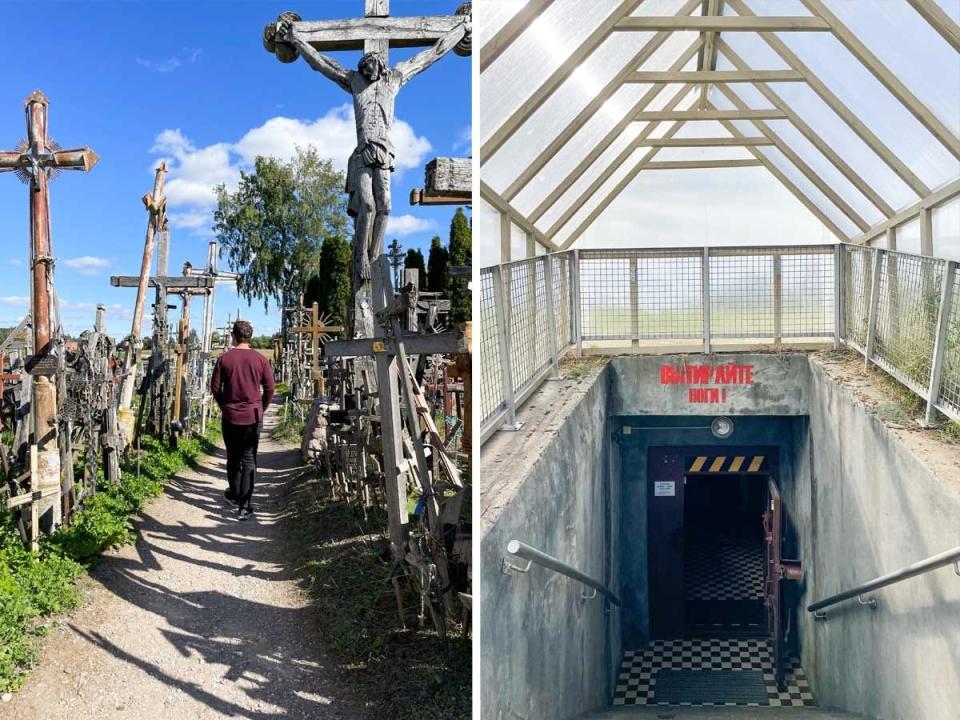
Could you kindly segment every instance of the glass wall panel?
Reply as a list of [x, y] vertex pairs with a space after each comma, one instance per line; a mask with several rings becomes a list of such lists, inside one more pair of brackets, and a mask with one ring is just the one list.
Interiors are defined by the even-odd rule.
[[523, 230], [513, 223], [511, 223], [511, 260], [519, 260], [528, 257], [527, 250], [527, 241], [526, 234]]
[[960, 197], [957, 197], [942, 205], [932, 210], [933, 231], [933, 243], [934, 255], [960, 261]]
[[917, 254], [921, 254], [921, 231], [919, 218], [914, 219], [896, 227], [896, 249], [899, 251]]
[[500, 240], [499, 231], [500, 213], [494, 208], [481, 198], [475, 198], [473, 207], [474, 257], [474, 263], [480, 267], [485, 267], [500, 263]]

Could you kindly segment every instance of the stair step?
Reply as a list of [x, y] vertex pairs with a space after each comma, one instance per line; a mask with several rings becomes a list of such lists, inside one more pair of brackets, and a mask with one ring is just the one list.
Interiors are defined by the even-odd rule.
[[813, 708], [761, 707], [706, 707], [643, 706], [611, 709], [581, 716], [581, 720], [853, 720], [862, 716]]

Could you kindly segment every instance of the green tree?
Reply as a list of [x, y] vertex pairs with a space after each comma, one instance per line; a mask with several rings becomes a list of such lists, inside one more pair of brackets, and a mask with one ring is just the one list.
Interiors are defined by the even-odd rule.
[[[461, 208], [458, 208], [451, 222], [449, 250], [449, 266], [454, 267], [470, 267], [472, 254], [472, 231], [470, 222]], [[469, 321], [471, 317], [471, 295], [468, 285], [469, 277], [459, 277], [449, 276], [447, 284], [447, 294], [451, 301], [450, 323], [459, 323]]]
[[419, 271], [418, 284], [418, 288], [421, 290], [427, 289], [427, 279], [428, 273], [425, 264], [422, 252], [418, 249], [409, 249], [406, 254], [404, 262], [404, 270], [416, 269]]
[[352, 258], [350, 243], [342, 237], [331, 236], [325, 239], [321, 248], [317, 269], [317, 274], [310, 278], [304, 293], [304, 305], [310, 308], [314, 302], [318, 303], [320, 312], [329, 317], [334, 324], [343, 324], [350, 299], [350, 274]]
[[428, 258], [428, 264], [427, 277], [428, 275], [427, 288], [428, 291], [446, 293], [448, 282], [448, 274], [449, 254], [446, 248], [443, 247], [439, 236], [434, 236], [431, 241], [431, 245]]
[[[240, 295], [249, 301], [255, 298], [263, 301], [265, 311], [269, 310], [271, 301], [280, 308], [297, 305], [309, 279], [320, 270], [322, 248], [326, 240], [337, 239], [346, 244], [348, 221], [343, 193], [344, 177], [328, 160], [321, 159], [314, 148], [298, 148], [296, 156], [287, 162], [272, 158], [256, 157], [253, 173], [242, 172], [237, 191], [229, 192], [223, 184], [216, 188], [218, 206], [214, 214], [214, 230], [231, 268], [239, 273], [237, 288]], [[281, 313], [284, 330], [289, 317]]]

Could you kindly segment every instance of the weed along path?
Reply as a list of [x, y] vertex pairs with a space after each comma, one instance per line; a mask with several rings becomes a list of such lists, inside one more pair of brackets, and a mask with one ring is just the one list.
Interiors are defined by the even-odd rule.
[[87, 599], [82, 608], [55, 620], [38, 664], [22, 689], [0, 707], [0, 717], [21, 720], [98, 718], [146, 720], [228, 718], [362, 718], [363, 709], [338, 682], [336, 669], [321, 649], [315, 609], [311, 609], [291, 573], [296, 562], [287, 556], [286, 527], [292, 521], [285, 500], [300, 475], [298, 450], [270, 439], [270, 429], [277, 424], [276, 404], [267, 415], [259, 453], [260, 469], [254, 503], [257, 520], [238, 522], [224, 499], [225, 454], [222, 448], [199, 459], [197, 467], [180, 473], [166, 484], [166, 494], [148, 504], [136, 524], [138, 542], [107, 554], [84, 582]]

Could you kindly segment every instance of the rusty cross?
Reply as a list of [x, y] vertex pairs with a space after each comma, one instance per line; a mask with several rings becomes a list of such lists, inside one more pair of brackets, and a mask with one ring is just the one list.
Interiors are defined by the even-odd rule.
[[324, 383], [319, 363], [320, 353], [320, 344], [331, 338], [331, 334], [343, 332], [344, 327], [340, 325], [328, 325], [328, 317], [321, 317], [318, 303], [314, 302], [312, 306], [312, 323], [306, 326], [291, 328], [289, 332], [298, 334], [302, 333], [311, 335], [312, 360], [311, 377], [314, 382], [316, 395], [323, 395], [325, 391]]
[[[38, 89], [25, 101], [27, 140], [14, 151], [0, 152], [0, 172], [16, 172], [29, 186], [32, 288], [33, 350], [36, 359], [49, 355], [52, 335], [50, 315], [53, 261], [49, 216], [49, 179], [60, 170], [90, 170], [99, 158], [91, 149], [61, 150], [48, 137], [48, 100]], [[60, 463], [56, 429], [56, 383], [42, 373], [50, 373], [48, 366], [41, 370], [35, 367], [38, 376], [32, 384], [31, 410], [37, 454], [37, 470], [34, 479], [40, 491], [59, 496]], [[60, 523], [60, 502], [58, 496], [42, 501], [40, 510], [47, 526], [54, 527]]]

